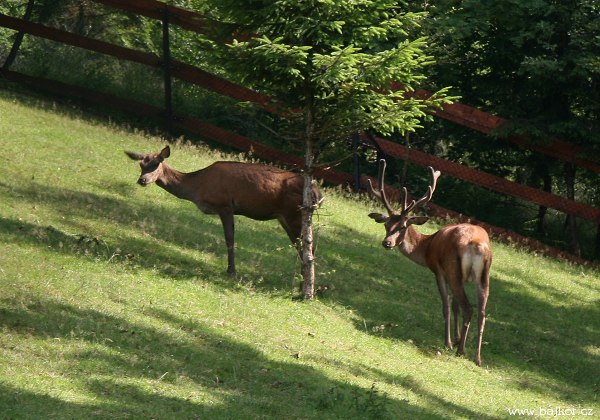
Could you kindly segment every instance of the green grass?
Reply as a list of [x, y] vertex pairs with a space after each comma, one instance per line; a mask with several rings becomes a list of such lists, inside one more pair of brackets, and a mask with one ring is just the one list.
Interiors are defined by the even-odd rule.
[[[201, 214], [192, 204], [176, 199], [156, 186], [144, 189], [135, 185], [139, 169], [122, 151], [157, 152], [165, 141], [99, 122], [72, 108], [0, 90], [0, 158], [3, 162], [0, 183], [0, 418], [319, 418], [508, 418], [510, 409], [573, 409], [589, 409], [600, 416], [600, 275], [595, 271], [554, 261], [494, 242], [495, 251], [482, 369], [473, 364], [474, 334], [469, 339], [466, 359], [443, 349], [441, 304], [431, 272], [380, 246], [384, 230], [365, 215], [376, 206], [334, 189], [325, 189], [326, 201], [318, 216], [318, 284], [328, 286], [315, 302], [296, 301], [299, 263], [278, 223], [236, 219], [238, 280], [227, 277], [224, 239], [218, 218]], [[172, 146], [171, 164], [186, 172], [229, 156], [179, 143]], [[430, 232], [437, 228], [430, 222], [421, 229]]]

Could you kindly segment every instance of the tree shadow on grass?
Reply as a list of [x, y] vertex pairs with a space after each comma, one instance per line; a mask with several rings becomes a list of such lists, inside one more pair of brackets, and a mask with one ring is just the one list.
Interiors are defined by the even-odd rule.
[[[497, 363], [511, 365], [523, 371], [539, 372], [543, 377], [555, 378], [559, 383], [550, 388], [547, 381], [524, 377], [517, 382], [520, 388], [544, 391], [552, 388], [556, 396], [571, 400], [575, 406], [584, 398], [590, 403], [595, 401], [600, 390], [600, 351], [600, 301], [580, 303], [556, 290], [539, 290], [534, 296], [529, 292], [521, 292], [505, 282], [492, 280], [492, 292], [496, 297], [497, 304], [492, 315], [491, 326], [487, 341], [490, 341], [489, 352]], [[513, 269], [503, 268], [505, 272]]]
[[[200, 276], [233, 286], [237, 282], [225, 274], [227, 265], [227, 254], [223, 231], [219, 218], [214, 215], [204, 215], [190, 203], [186, 203], [187, 208], [174, 210], [157, 202], [126, 200], [131, 194], [131, 190], [121, 182], [109, 189], [123, 195], [124, 199], [30, 182], [28, 187], [10, 187], [0, 182], [0, 189], [8, 189], [10, 194], [38, 206], [48, 206], [64, 217], [55, 224], [65, 228], [41, 224], [40, 226], [8, 218], [0, 221], [0, 229], [30, 243], [42, 244], [59, 252], [80, 252], [83, 245], [88, 245], [86, 255], [107, 260], [118, 250], [117, 260], [125, 258], [131, 265], [158, 270], [162, 274], [177, 279], [188, 279]], [[236, 221], [236, 260], [239, 272], [246, 271], [254, 276], [269, 275], [268, 269], [261, 273], [262, 265], [268, 260], [267, 266], [278, 266], [275, 284], [281, 285], [282, 266], [287, 273], [293, 273], [296, 253], [290, 246], [284, 231], [273, 223], [253, 221], [237, 216]], [[109, 232], [100, 233], [91, 230], [88, 220], [98, 221], [108, 226], [115, 224], [133, 232], [130, 236], [111, 237]], [[197, 250], [202, 252], [202, 257], [210, 256], [210, 263], [196, 260], [187, 250]], [[274, 237], [278, 237], [279, 245], [273, 246]], [[146, 240], [140, 238], [140, 233], [150, 239]], [[168, 200], [176, 200], [169, 195]]]
[[[359, 387], [334, 380], [290, 357], [290, 362], [273, 361], [248, 345], [231, 340], [215, 326], [177, 316], [173, 312], [155, 307], [144, 308], [142, 321], [134, 324], [123, 318], [44, 299], [23, 307], [22, 301], [0, 300], [0, 328], [9, 333], [46, 341], [44, 353], [49, 365], [44, 373], [61, 377], [59, 389], [42, 394], [29, 392], [9, 383], [0, 385], [0, 404], [2, 415], [11, 418], [25, 415], [31, 418], [82, 418], [87, 416], [141, 418], [394, 418], [400, 415], [411, 417], [439, 417], [435, 414], [403, 401], [394, 400], [381, 393], [370, 393]], [[64, 387], [81, 390], [91, 402], [70, 402], [57, 396], [65, 392]], [[165, 327], [154, 327], [158, 322]]]
[[[334, 271], [336, 275], [324, 277], [333, 291], [325, 296], [354, 309], [357, 314], [356, 327], [373, 335], [411, 340], [424, 348], [436, 348], [443, 344], [443, 328], [441, 304], [433, 276], [430, 271], [411, 262], [395, 250], [389, 251], [382, 248], [379, 237], [370, 237], [348, 226], [334, 224], [331, 228], [336, 233], [322, 239], [321, 252], [321, 267], [325, 272]], [[339, 250], [348, 250], [347, 238], [352, 238], [352, 255], [342, 255]], [[365, 215], [366, 223], [370, 221]]]
[[[8, 218], [0, 219], [0, 231], [11, 237], [58, 252], [78, 252], [82, 257], [110, 259], [117, 248], [122, 252], [113, 262], [159, 271], [162, 275], [179, 280], [187, 280], [202, 277], [225, 289], [239, 287], [239, 282], [224, 275], [226, 253], [220, 223], [217, 217], [203, 215], [190, 204], [188, 210], [172, 209], [156, 203], [132, 202], [119, 198], [31, 183], [28, 188], [10, 189], [18, 196], [33, 203], [39, 201], [64, 215], [71, 234], [51, 226], [42, 227]], [[320, 238], [317, 267], [320, 285], [327, 284], [327, 291], [319, 297], [351, 308], [357, 314], [356, 329], [388, 339], [411, 341], [424, 354], [433, 357], [439, 351], [443, 351], [442, 338], [443, 326], [440, 300], [432, 274], [425, 268], [417, 266], [396, 252], [386, 252], [379, 244], [379, 239], [360, 232], [349, 226], [332, 224], [335, 235], [328, 235], [326, 229]], [[600, 306], [552, 305], [549, 301], [510, 288], [495, 275], [496, 265], [493, 265], [489, 306], [483, 353], [484, 364], [512, 367], [538, 373], [544, 377], [555, 378], [555, 395], [578, 402], [582, 399], [591, 400], [600, 385], [590, 372], [600, 372], [600, 358], [596, 350], [600, 339]], [[264, 276], [266, 280], [252, 284], [254, 290], [269, 293], [289, 280], [289, 275], [297, 264], [293, 250], [272, 251], [287, 244], [283, 232], [278, 226], [252, 221], [237, 232], [238, 264], [255, 277]], [[135, 236], [109, 237], [107, 246], [82, 243], [73, 232], [93, 237], [94, 233], [76, 220], [91, 219], [147, 232], [148, 240]], [[546, 384], [537, 384], [533, 378], [515, 381], [516, 386], [546, 392], [550, 387]], [[216, 261], [208, 264], [197, 260], [185, 250], [198, 248]], [[470, 334], [467, 350], [468, 358], [474, 354], [474, 328]], [[115, 189], [126, 198], [130, 190], [120, 183]], [[382, 277], [382, 267], [393, 267], [393, 276]], [[278, 234], [282, 237], [279, 245], [274, 243], [273, 237]], [[540, 291], [558, 296], [560, 291]], [[476, 302], [470, 289], [470, 301]]]
[[[163, 246], [149, 246], [147, 241], [132, 237], [123, 237], [117, 242], [106, 242], [98, 237], [84, 234], [76, 234], [68, 233], [51, 225], [41, 226], [13, 219], [0, 217], [0, 242], [17, 242], [42, 247], [47, 250], [66, 255], [74, 256], [92, 261], [100, 261], [121, 264], [135, 271], [139, 268], [158, 270], [162, 275], [177, 279], [181, 278], [192, 279], [197, 277], [220, 278], [227, 279], [214, 272], [212, 265], [201, 265], [194, 259], [169, 247]], [[215, 285], [222, 284], [218, 280]]]
[[484, 413], [471, 410], [446, 400], [440, 395], [438, 395], [428, 390], [426, 385], [422, 383], [419, 379], [411, 375], [392, 375], [383, 370], [369, 366], [361, 366], [359, 369], [363, 375], [369, 375], [378, 378], [379, 381], [400, 386], [405, 389], [409, 389], [427, 402], [429, 407], [435, 407], [437, 411], [444, 413], [448, 413], [448, 417], [455, 417], [471, 419], [491, 420], [504, 417], [494, 416]]

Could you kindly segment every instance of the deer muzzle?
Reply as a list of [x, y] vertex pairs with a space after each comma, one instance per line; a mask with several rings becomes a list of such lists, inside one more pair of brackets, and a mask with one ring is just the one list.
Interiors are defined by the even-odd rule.
[[387, 249], [389, 249], [393, 248], [393, 244], [391, 240], [387, 239], [386, 239], [382, 241], [382, 246]]

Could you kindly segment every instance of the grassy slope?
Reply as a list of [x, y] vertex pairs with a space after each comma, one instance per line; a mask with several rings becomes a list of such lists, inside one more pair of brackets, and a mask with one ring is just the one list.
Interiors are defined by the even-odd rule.
[[[380, 247], [382, 228], [365, 217], [374, 205], [346, 198], [339, 191], [326, 190], [327, 201], [319, 216], [318, 282], [330, 287], [317, 302], [301, 302], [290, 299], [298, 264], [278, 223], [236, 219], [238, 281], [225, 276], [225, 246], [218, 218], [202, 215], [190, 204], [176, 199], [155, 186], [145, 189], [135, 186], [139, 168], [123, 154], [123, 150], [158, 151], [164, 142], [89, 121], [74, 110], [0, 91], [0, 156], [3, 168], [0, 183], [0, 418], [82, 418], [86, 417], [207, 418], [505, 418], [509, 408], [547, 408], [592, 409], [600, 416], [600, 277], [597, 272], [562, 264], [496, 243], [482, 369], [442, 348], [441, 304], [431, 273]], [[171, 165], [185, 171], [194, 170], [224, 156], [178, 144], [173, 147]], [[466, 351], [473, 356], [473, 333]], [[434, 230], [432, 222], [421, 230]]]

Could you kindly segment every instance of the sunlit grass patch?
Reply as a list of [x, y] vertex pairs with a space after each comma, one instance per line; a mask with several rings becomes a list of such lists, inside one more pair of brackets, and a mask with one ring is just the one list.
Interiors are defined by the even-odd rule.
[[[220, 222], [155, 186], [141, 188], [135, 184], [140, 170], [122, 151], [159, 151], [166, 141], [100, 122], [79, 111], [41, 101], [33, 106], [27, 97], [3, 91], [0, 95], [0, 151], [4, 175], [0, 183], [0, 417], [15, 418], [195, 418], [507, 418], [509, 408], [574, 407], [600, 410], [598, 399], [600, 363], [600, 275], [595, 271], [536, 256], [495, 242], [482, 369], [473, 364], [474, 341], [471, 333], [464, 359], [443, 347], [441, 303], [432, 273], [381, 247], [383, 229], [365, 215], [380, 205], [337, 188], [324, 187], [326, 199], [315, 220], [318, 227], [317, 267], [319, 294], [314, 302], [297, 301], [299, 262], [278, 222], [261, 222], [238, 218], [236, 226], [238, 278], [226, 276], [226, 251]], [[193, 171], [216, 160], [241, 158], [178, 142], [172, 145], [171, 165], [184, 171]], [[420, 228], [429, 234], [439, 227], [433, 221]], [[472, 286], [468, 289], [471, 302], [475, 302]]]

